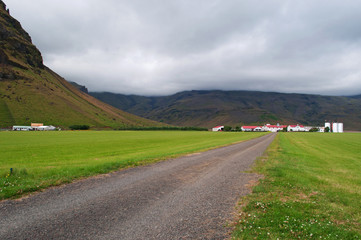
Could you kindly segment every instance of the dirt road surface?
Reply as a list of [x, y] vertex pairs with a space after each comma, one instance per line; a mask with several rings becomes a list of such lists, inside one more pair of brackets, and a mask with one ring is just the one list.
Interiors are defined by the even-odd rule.
[[274, 133], [245, 142], [201, 153], [157, 163], [151, 165], [124, 170], [104, 176], [79, 181], [62, 187], [54, 188], [21, 200], [13, 200], [0, 202], [0, 239], [123, 239], [223, 239], [227, 238], [229, 230], [225, 227], [228, 220], [232, 220], [232, 213], [239, 198], [251, 191], [245, 185], [250, 181], [259, 178], [255, 174], [245, 173], [250, 167], [256, 158], [261, 155], [274, 138]]

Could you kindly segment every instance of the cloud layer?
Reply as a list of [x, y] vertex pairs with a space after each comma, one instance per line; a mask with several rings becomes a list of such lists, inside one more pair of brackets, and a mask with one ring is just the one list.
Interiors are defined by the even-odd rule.
[[106, 0], [102, 1], [88, 0], [32, 0], [13, 0], [6, 2], [13, 16], [19, 20], [32, 37], [34, 42], [43, 54], [45, 64], [69, 80], [83, 84], [93, 91], [108, 91], [127, 94], [164, 95], [186, 90], [216, 89], [227, 90], [252, 90], [344, 95], [361, 94], [361, 29], [358, 25], [361, 20], [361, 2], [352, 0], [321, 0], [317, 1], [303, 0], [270, 0], [266, 1], [252, 0], [245, 1], [231, 0], [226, 1], [214, 0], [175, 0], [171, 1], [149, 0]]

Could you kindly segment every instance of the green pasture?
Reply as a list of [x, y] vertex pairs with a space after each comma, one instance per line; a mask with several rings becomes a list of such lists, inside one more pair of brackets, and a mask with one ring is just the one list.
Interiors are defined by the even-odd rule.
[[[58, 132], [0, 132], [0, 199], [4, 199], [23, 195], [25, 193], [39, 190], [51, 186], [69, 182], [75, 179], [113, 171], [131, 166], [136, 166], [189, 153], [200, 151], [261, 136], [266, 133], [241, 133], [181, 131], [60, 131]], [[10, 175], [10, 168], [14, 169]]]
[[264, 178], [254, 188], [252, 194], [242, 199], [240, 203], [240, 212], [238, 221], [235, 226], [234, 239], [361, 239], [361, 134], [355, 133], [332, 134], [328, 133], [280, 133], [267, 151], [266, 155], [257, 161], [254, 171], [263, 174]]

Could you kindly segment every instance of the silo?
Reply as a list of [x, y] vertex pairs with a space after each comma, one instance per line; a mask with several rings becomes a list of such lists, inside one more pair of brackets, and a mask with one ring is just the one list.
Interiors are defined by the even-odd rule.
[[343, 133], [343, 123], [338, 123], [338, 131], [339, 133]]
[[338, 123], [333, 123], [332, 126], [332, 132], [337, 133], [338, 133]]
[[325, 128], [328, 127], [329, 128], [329, 132], [332, 132], [331, 126], [330, 122], [325, 122]]

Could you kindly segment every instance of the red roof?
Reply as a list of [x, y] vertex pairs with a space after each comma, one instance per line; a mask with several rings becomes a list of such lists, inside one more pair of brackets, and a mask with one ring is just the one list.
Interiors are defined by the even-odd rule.
[[259, 126], [242, 126], [242, 128], [247, 129], [254, 129], [259, 127], [262, 128]]
[[290, 127], [294, 128], [298, 126], [302, 128], [305, 126], [302, 125], [290, 125]]
[[266, 127], [271, 128], [285, 128], [288, 126], [284, 125], [266, 125]]

